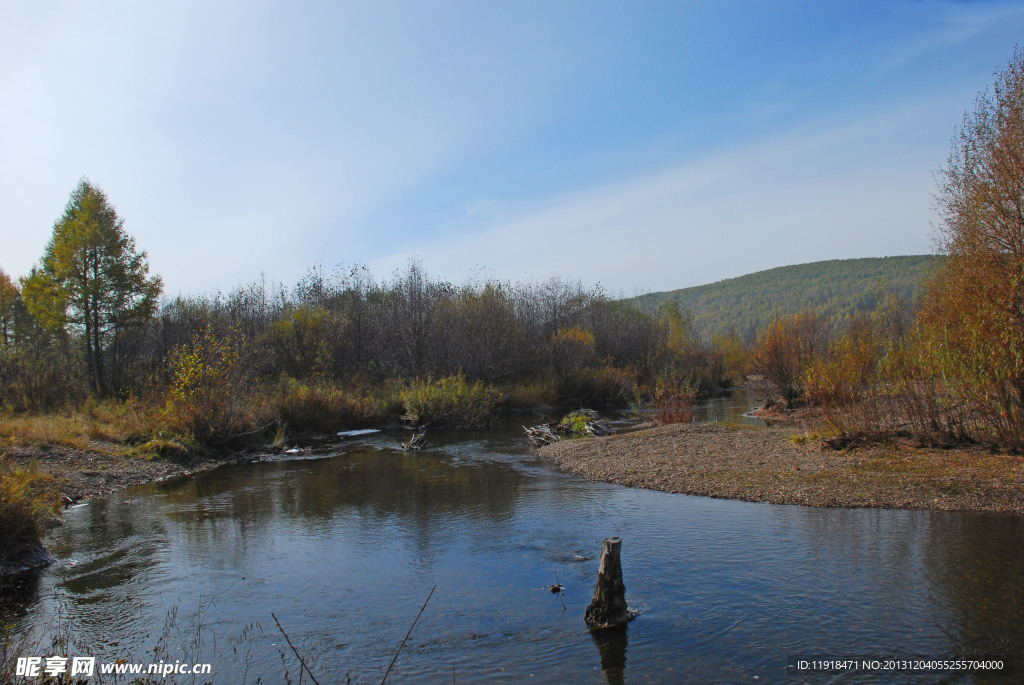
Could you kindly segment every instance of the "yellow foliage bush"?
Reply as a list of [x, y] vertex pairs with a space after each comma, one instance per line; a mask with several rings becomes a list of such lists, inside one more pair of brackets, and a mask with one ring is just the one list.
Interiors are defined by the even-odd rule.
[[210, 442], [227, 441], [258, 430], [268, 419], [266, 408], [255, 400], [252, 374], [243, 360], [243, 343], [218, 334], [208, 325], [203, 331], [193, 336], [190, 342], [171, 351], [169, 364], [171, 380], [165, 409], [167, 424], [186, 438], [201, 444]]
[[480, 381], [470, 384], [461, 373], [436, 380], [417, 380], [399, 394], [406, 412], [402, 419], [418, 425], [469, 427], [489, 425], [506, 396], [502, 392]]

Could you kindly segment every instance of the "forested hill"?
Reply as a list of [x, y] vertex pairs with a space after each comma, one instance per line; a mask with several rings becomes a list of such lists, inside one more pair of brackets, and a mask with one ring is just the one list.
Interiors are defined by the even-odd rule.
[[644, 295], [637, 299], [644, 307], [657, 306], [667, 300], [676, 300], [692, 312], [698, 332], [706, 338], [734, 329], [745, 339], [751, 339], [774, 318], [812, 308], [836, 330], [858, 312], [874, 310], [880, 293], [889, 292], [908, 302], [916, 297], [924, 280], [942, 261], [942, 257], [930, 255], [832, 260], [776, 268], [706, 285]]

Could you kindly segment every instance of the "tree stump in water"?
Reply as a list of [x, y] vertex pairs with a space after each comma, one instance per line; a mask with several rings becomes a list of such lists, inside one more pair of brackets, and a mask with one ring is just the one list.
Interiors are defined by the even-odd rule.
[[624, 625], [633, 618], [633, 613], [628, 610], [625, 598], [625, 589], [622, 577], [620, 554], [621, 537], [613, 537], [604, 539], [594, 596], [585, 613], [585, 622], [591, 630]]

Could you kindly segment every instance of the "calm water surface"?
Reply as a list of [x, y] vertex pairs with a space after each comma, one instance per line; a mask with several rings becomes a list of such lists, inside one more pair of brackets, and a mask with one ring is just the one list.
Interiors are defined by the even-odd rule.
[[[986, 678], [786, 676], [787, 655], [947, 657], [966, 655], [1024, 656], [1024, 525], [1019, 517], [874, 510], [830, 510], [695, 498], [586, 482], [556, 472], [530, 454], [519, 427], [536, 419], [523, 414], [488, 432], [431, 435], [432, 449], [411, 456], [395, 450], [404, 433], [386, 433], [319, 446], [307, 459], [240, 464], [190, 479], [133, 488], [69, 511], [66, 525], [53, 531], [47, 543], [59, 561], [27, 590], [22, 630], [48, 630], [58, 620], [71, 626], [77, 639], [100, 659], [132, 658], [148, 662], [158, 641], [176, 658], [213, 662], [216, 683], [280, 681], [282, 640], [271, 617], [272, 611], [329, 682], [376, 682], [432, 587], [437, 588], [393, 671], [393, 682], [452, 682], [453, 666], [458, 682], [990, 682]], [[581, 620], [593, 590], [601, 541], [612, 534], [623, 537], [623, 567], [629, 603], [643, 612], [625, 631], [595, 639]], [[547, 590], [557, 576], [566, 589], [562, 599]]]

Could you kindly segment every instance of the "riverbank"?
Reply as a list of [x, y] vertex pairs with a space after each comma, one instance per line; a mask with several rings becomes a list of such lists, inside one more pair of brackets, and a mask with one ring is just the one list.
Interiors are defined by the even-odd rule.
[[560, 441], [537, 450], [541, 456], [554, 462], [558, 468], [588, 479], [675, 493], [751, 501], [826, 507], [866, 507], [1000, 512], [1024, 515], [1024, 457], [995, 454], [979, 449], [921, 449], [908, 444], [866, 446], [844, 452], [810, 441], [800, 445], [793, 441], [793, 427], [738, 427], [693, 423], [670, 425], [611, 437]]
[[[96, 443], [93, 449], [81, 449], [64, 446], [34, 447], [18, 447], [7, 450], [2, 459], [4, 481], [7, 495], [0, 506], [0, 536], [6, 539], [7, 547], [0, 552], [0, 580], [12, 573], [46, 566], [53, 559], [40, 541], [45, 529], [60, 524], [60, 509], [66, 505], [87, 501], [127, 487], [187, 476], [231, 463], [250, 460], [261, 456], [258, 452], [215, 454], [191, 454], [149, 459], [128, 455], [115, 446]], [[19, 489], [18, 482], [34, 481], [28, 488]]]
[[12, 537], [18, 541], [0, 555], [0, 582], [15, 572], [44, 567], [53, 560], [41, 541], [44, 529], [62, 524], [60, 510], [65, 506], [89, 501], [128, 487], [189, 476], [230, 464], [255, 460], [269, 454], [274, 450], [254, 448], [224, 452], [177, 453], [172, 456], [146, 458], [127, 453], [123, 445], [95, 441], [84, 449], [60, 445], [41, 447], [13, 447], [1, 452], [4, 469], [11, 469], [10, 474], [4, 473], [5, 479], [16, 471], [30, 472], [39, 478], [46, 492], [26, 492], [24, 496], [32, 501], [14, 504], [6, 502], [4, 506], [12, 505], [18, 511], [0, 509], [0, 537], [19, 531]]
[[124, 455], [115, 450], [107, 451], [98, 443], [93, 450], [54, 446], [42, 448], [18, 447], [8, 450], [13, 462], [23, 468], [33, 467], [52, 477], [62, 496], [76, 502], [85, 501], [129, 487], [192, 474], [213, 469], [226, 464], [251, 460], [259, 457], [259, 452], [238, 452], [222, 454], [190, 454], [171, 457], [144, 458]]

